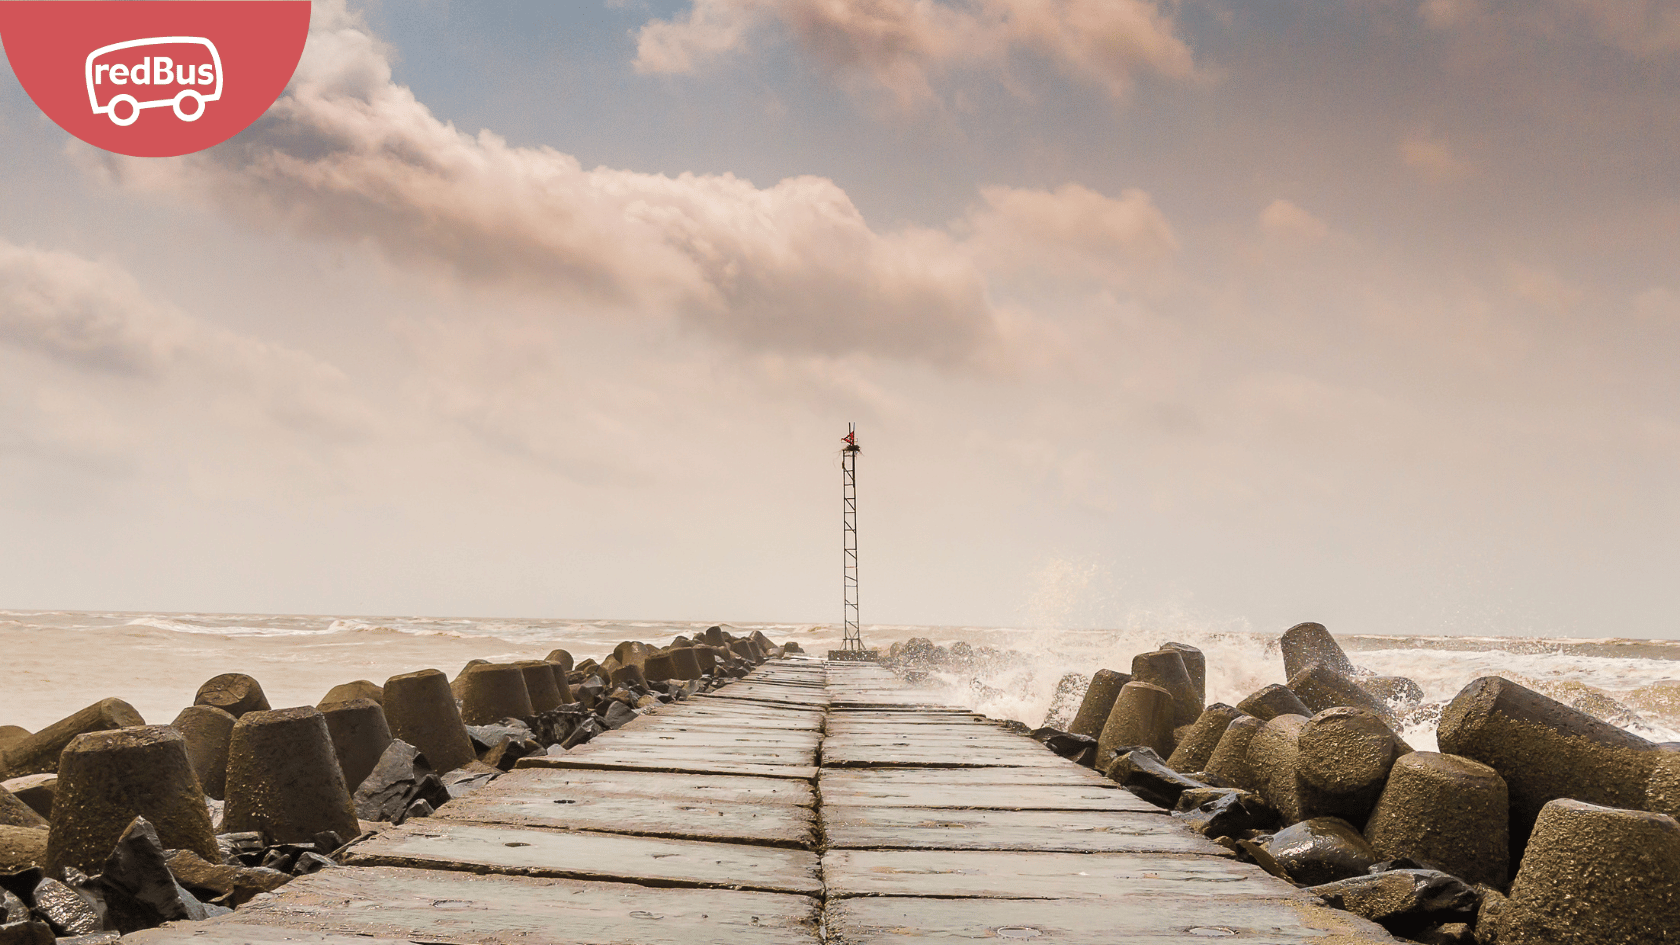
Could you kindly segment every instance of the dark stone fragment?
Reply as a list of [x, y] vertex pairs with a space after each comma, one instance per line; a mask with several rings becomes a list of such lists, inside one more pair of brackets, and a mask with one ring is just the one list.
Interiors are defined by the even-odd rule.
[[225, 833], [217, 835], [218, 848], [223, 862], [232, 865], [240, 855], [262, 854], [265, 844], [260, 833], [252, 831]]
[[26, 921], [31, 917], [28, 905], [19, 897], [8, 890], [0, 890], [0, 924], [8, 924]]
[[423, 799], [417, 799], [405, 810], [402, 820], [406, 821], [410, 819], [429, 817], [435, 812], [435, 808], [427, 801]]
[[497, 747], [507, 740], [532, 741], [536, 740], [536, 733], [520, 719], [504, 719], [494, 723], [483, 725], [467, 725], [466, 729], [473, 744], [474, 750], [481, 755]]
[[1125, 787], [1140, 798], [1165, 809], [1172, 809], [1185, 791], [1208, 787], [1169, 768], [1156, 752], [1148, 748], [1140, 748], [1118, 756], [1105, 773], [1111, 779]]
[[1373, 864], [1367, 872], [1373, 873], [1384, 872], [1392, 870], [1425, 870], [1443, 872], [1438, 865], [1409, 857], [1402, 857]]
[[1279, 830], [1266, 845], [1267, 850], [1294, 882], [1306, 886], [1314, 886], [1368, 874], [1379, 857], [1356, 828], [1340, 818], [1323, 817], [1308, 820]]
[[[1174, 816], [1199, 833], [1210, 838], [1227, 837], [1249, 840], [1255, 832], [1273, 829], [1279, 822], [1279, 814], [1260, 795], [1240, 790], [1209, 788], [1184, 792]], [[1187, 801], [1201, 800], [1194, 806], [1186, 806]]]
[[259, 893], [270, 892], [290, 881], [292, 877], [284, 872], [268, 868], [211, 864], [190, 851], [168, 851], [167, 865], [177, 881], [199, 898], [231, 907], [241, 905]]
[[416, 800], [426, 800], [433, 808], [447, 802], [450, 795], [418, 749], [400, 740], [393, 740], [374, 769], [358, 788], [353, 798], [357, 816], [363, 820], [379, 822], [401, 823]]
[[0, 925], [0, 945], [54, 945], [56, 940], [51, 928], [45, 921], [29, 920]]
[[78, 936], [66, 937], [60, 937], [55, 940], [55, 945], [120, 945], [121, 934], [113, 931], [105, 931]]
[[1452, 922], [1426, 929], [1412, 936], [1412, 940], [1425, 945], [1467, 945], [1475, 941], [1471, 923], [1463, 922]]
[[537, 716], [534, 720], [535, 737], [540, 744], [547, 746], [562, 742], [587, 715], [587, 711], [581, 702], [574, 702], [561, 705]]
[[565, 749], [570, 749], [587, 742], [608, 729], [598, 720], [592, 717], [581, 722], [561, 744]]
[[1236, 847], [1240, 857], [1258, 865], [1267, 872], [1286, 881], [1290, 881], [1286, 871], [1276, 861], [1266, 849], [1262, 838], [1253, 839], [1240, 839], [1235, 841]]
[[439, 777], [450, 797], [457, 798], [465, 796], [490, 783], [504, 772], [481, 762], [474, 762]]
[[318, 853], [306, 852], [299, 855], [292, 868], [293, 875], [298, 876], [308, 875], [329, 867], [333, 867], [338, 865], [335, 861]]
[[573, 686], [573, 693], [585, 709], [593, 709], [595, 705], [604, 695], [606, 691], [606, 684], [597, 676], [590, 675], [580, 684]]
[[1042, 743], [1051, 751], [1059, 756], [1089, 767], [1094, 763], [1097, 745], [1097, 740], [1093, 737], [1071, 733], [1048, 727], [1042, 727], [1029, 733], [1030, 737]]
[[638, 712], [621, 702], [615, 701], [608, 705], [602, 720], [608, 730], [616, 730], [639, 716]]
[[486, 765], [504, 772], [512, 769], [519, 758], [542, 754], [545, 749], [535, 741], [528, 739], [519, 740], [513, 739], [506, 739], [481, 755], [481, 761]]
[[296, 850], [290, 850], [285, 847], [276, 847], [266, 851], [260, 868], [289, 874], [298, 854]]
[[92, 895], [50, 878], [43, 878], [34, 891], [34, 906], [36, 914], [51, 925], [56, 934], [69, 936], [90, 934], [105, 930], [102, 903]]
[[158, 926], [167, 921], [205, 919], [214, 913], [178, 883], [170, 871], [155, 829], [143, 818], [137, 817], [122, 835], [106, 863], [98, 884], [109, 910], [109, 923], [124, 934]]
[[1396, 935], [1410, 936], [1443, 923], [1473, 922], [1480, 904], [1480, 892], [1456, 877], [1430, 870], [1391, 870], [1313, 887], [1307, 890], [1331, 905], [1379, 923]]

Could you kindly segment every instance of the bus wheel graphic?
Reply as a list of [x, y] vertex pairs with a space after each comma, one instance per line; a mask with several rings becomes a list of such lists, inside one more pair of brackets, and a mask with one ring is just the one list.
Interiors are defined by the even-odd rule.
[[[108, 105], [108, 116], [113, 123], [122, 126], [132, 125], [137, 119], [140, 113], [140, 109], [137, 100], [128, 94], [119, 94], [111, 99]], [[118, 109], [120, 105], [125, 105], [128, 112], [127, 118], [119, 117]]]
[[[173, 99], [173, 111], [180, 120], [187, 122], [195, 121], [203, 115], [205, 107], [205, 97], [194, 90], [183, 90]], [[196, 104], [190, 114], [183, 106], [188, 100]]]

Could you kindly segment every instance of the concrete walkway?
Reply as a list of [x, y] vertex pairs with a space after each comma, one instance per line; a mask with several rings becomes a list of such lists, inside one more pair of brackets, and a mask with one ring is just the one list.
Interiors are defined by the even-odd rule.
[[267, 943], [370, 945], [385, 942], [569, 945], [725, 943], [732, 945], [905, 945], [925, 941], [1004, 940], [1056, 945], [1225, 941], [1270, 945], [1392, 943], [1379, 927], [1331, 909], [1212, 844], [1111, 782], [971, 713], [942, 706], [875, 665], [779, 660], [722, 689], [646, 716], [561, 757], [522, 760], [518, 769], [428, 818], [386, 830], [352, 848], [343, 867], [304, 877], [224, 918], [127, 936], [123, 941], [151, 945]]

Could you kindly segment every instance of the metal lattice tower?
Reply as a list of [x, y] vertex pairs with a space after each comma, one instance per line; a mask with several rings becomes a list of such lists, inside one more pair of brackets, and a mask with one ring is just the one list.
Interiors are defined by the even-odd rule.
[[842, 648], [843, 652], [860, 654], [864, 651], [860, 631], [858, 594], [859, 590], [856, 473], [856, 459], [861, 450], [856, 438], [855, 424], [849, 424], [842, 456], [843, 488], [843, 557], [844, 634]]

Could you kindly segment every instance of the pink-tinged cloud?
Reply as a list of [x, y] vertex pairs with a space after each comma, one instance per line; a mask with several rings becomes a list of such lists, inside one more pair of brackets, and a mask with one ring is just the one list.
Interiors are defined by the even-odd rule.
[[471, 136], [436, 118], [407, 88], [393, 83], [386, 52], [353, 16], [323, 9], [292, 87], [258, 126], [223, 147], [172, 163], [106, 159], [105, 167], [119, 182], [208, 200], [243, 217], [329, 238], [371, 243], [391, 257], [430, 272], [447, 270], [470, 281], [519, 289], [562, 303], [618, 315], [675, 318], [715, 338], [754, 349], [823, 356], [862, 354], [942, 364], [999, 363], [1018, 317], [1004, 315], [992, 300], [987, 265], [1009, 272], [1034, 262], [1056, 272], [1070, 264], [1112, 275], [1146, 265], [1174, 248], [1171, 229], [1145, 193], [1131, 190], [1116, 200], [1077, 186], [1054, 192], [991, 190], [976, 217], [942, 228], [872, 229], [844, 190], [828, 179], [802, 175], [763, 188], [729, 174], [658, 175], [600, 167], [586, 170], [575, 157], [544, 147], [516, 148], [488, 130]]
[[1177, 3], [1149, 0], [695, 0], [687, 12], [669, 20], [651, 20], [639, 30], [636, 68], [643, 73], [687, 73], [706, 63], [743, 50], [775, 25], [790, 35], [802, 52], [835, 76], [864, 80], [886, 90], [907, 106], [933, 99], [936, 80], [951, 71], [972, 69], [1005, 70], [1021, 56], [1043, 57], [1073, 79], [1094, 85], [1117, 97], [1127, 94], [1140, 75], [1150, 74], [1183, 80], [1196, 72], [1192, 51], [1176, 32], [1173, 14]]

